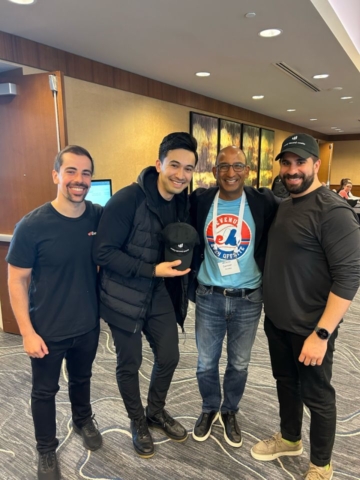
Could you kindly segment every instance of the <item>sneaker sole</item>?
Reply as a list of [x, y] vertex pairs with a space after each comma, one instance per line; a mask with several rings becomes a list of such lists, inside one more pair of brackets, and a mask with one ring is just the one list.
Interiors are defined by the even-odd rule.
[[101, 448], [101, 447], [103, 443], [102, 437], [99, 438], [101, 438], [101, 442], [99, 446], [94, 447], [90, 448], [86, 443], [83, 437], [82, 437], [80, 429], [74, 424], [72, 425], [73, 429], [76, 434], [77, 434], [81, 437], [83, 441], [83, 445], [86, 449], [91, 451], [95, 451]]
[[155, 455], [155, 451], [151, 452], [153, 453], [146, 454], [142, 453], [138, 450], [137, 449], [135, 445], [133, 444], [134, 449], [137, 455], [142, 458], [147, 459], [151, 458]]
[[208, 439], [211, 433], [212, 429], [212, 425], [217, 421], [219, 417], [219, 413], [217, 413], [214, 418], [207, 433], [202, 437], [199, 437], [195, 435], [194, 431], [192, 432], [192, 436], [195, 441], [202, 442]]
[[251, 456], [255, 459], [261, 461], [271, 461], [283, 456], [298, 456], [302, 454], [303, 452], [303, 447], [301, 447], [301, 449], [294, 451], [280, 452], [273, 454], [258, 454], [254, 452], [253, 453], [253, 449], [250, 450]]
[[182, 438], [174, 437], [169, 434], [161, 427], [154, 425], [152, 425], [148, 424], [148, 427], [154, 429], [158, 430], [164, 433], [167, 437], [173, 441], [180, 443], [185, 442], [188, 438], [188, 434], [186, 431], [186, 436]]
[[221, 414], [219, 417], [219, 420], [222, 426], [223, 426], [224, 432], [224, 438], [227, 443], [231, 446], [236, 448], [240, 448], [242, 446], [243, 440], [242, 438], [240, 443], [238, 443], [232, 442], [228, 437], [226, 433], [225, 426], [222, 420]]

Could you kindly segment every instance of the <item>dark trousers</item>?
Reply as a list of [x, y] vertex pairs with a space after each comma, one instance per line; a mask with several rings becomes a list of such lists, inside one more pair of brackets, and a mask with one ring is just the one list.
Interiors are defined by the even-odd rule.
[[[152, 299], [147, 311], [143, 331], [149, 343], [154, 355], [154, 361], [147, 400], [148, 406], [148, 415], [153, 416], [164, 408], [167, 394], [174, 372], [179, 360], [178, 333], [176, 320], [173, 305], [162, 280], [153, 292]], [[116, 376], [120, 393], [123, 399], [129, 418], [136, 419], [144, 415], [144, 409], [141, 400], [139, 382], [139, 371], [142, 361], [142, 336], [141, 332], [132, 333], [121, 329], [113, 325], [110, 325], [116, 349], [117, 359]]]
[[335, 437], [336, 421], [336, 414], [335, 391], [331, 384], [334, 346], [338, 332], [337, 328], [328, 341], [327, 351], [321, 366], [306, 366], [298, 360], [306, 337], [277, 329], [268, 317], [265, 317], [265, 332], [268, 339], [273, 375], [276, 381], [280, 409], [281, 431], [283, 438], [292, 441], [300, 441], [303, 412], [303, 403], [307, 406], [311, 413], [310, 430], [310, 461], [318, 466], [326, 466], [330, 461]]
[[31, 358], [32, 372], [32, 382], [31, 405], [38, 451], [43, 454], [55, 450], [59, 444], [56, 435], [56, 420], [55, 397], [59, 389], [59, 380], [63, 358], [65, 357], [69, 380], [68, 388], [71, 405], [73, 422], [80, 428], [92, 414], [90, 399], [90, 383], [92, 364], [96, 354], [99, 336], [99, 327], [86, 334], [56, 342], [46, 342], [49, 352], [43, 359]]

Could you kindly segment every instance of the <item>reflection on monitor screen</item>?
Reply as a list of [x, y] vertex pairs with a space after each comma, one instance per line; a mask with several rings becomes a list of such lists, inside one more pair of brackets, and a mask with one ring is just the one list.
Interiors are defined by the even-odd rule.
[[102, 206], [106, 206], [105, 205], [112, 195], [112, 184], [110, 179], [106, 179], [102, 180], [92, 180], [90, 189], [85, 199], [88, 200], [95, 204], [98, 204]]

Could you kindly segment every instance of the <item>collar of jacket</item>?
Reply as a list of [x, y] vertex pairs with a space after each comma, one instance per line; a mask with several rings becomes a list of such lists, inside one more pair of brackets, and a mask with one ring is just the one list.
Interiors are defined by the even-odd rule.
[[[158, 172], [154, 166], [150, 166], [145, 168], [139, 175], [137, 181], [138, 184], [143, 191], [145, 195], [147, 200], [147, 204], [150, 210], [158, 216], [158, 206], [154, 202], [152, 194], [151, 196], [151, 191], [156, 191], [157, 189]], [[174, 197], [176, 202], [177, 220], [181, 222], [188, 222], [189, 218], [189, 203], [187, 189], [179, 194], [175, 194]]]

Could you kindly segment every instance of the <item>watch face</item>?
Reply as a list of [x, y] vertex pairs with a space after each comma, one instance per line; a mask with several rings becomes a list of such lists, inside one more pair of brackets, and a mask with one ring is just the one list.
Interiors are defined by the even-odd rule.
[[325, 340], [329, 338], [329, 333], [326, 329], [322, 328], [318, 328], [316, 331], [316, 332], [319, 337], [320, 338]]

